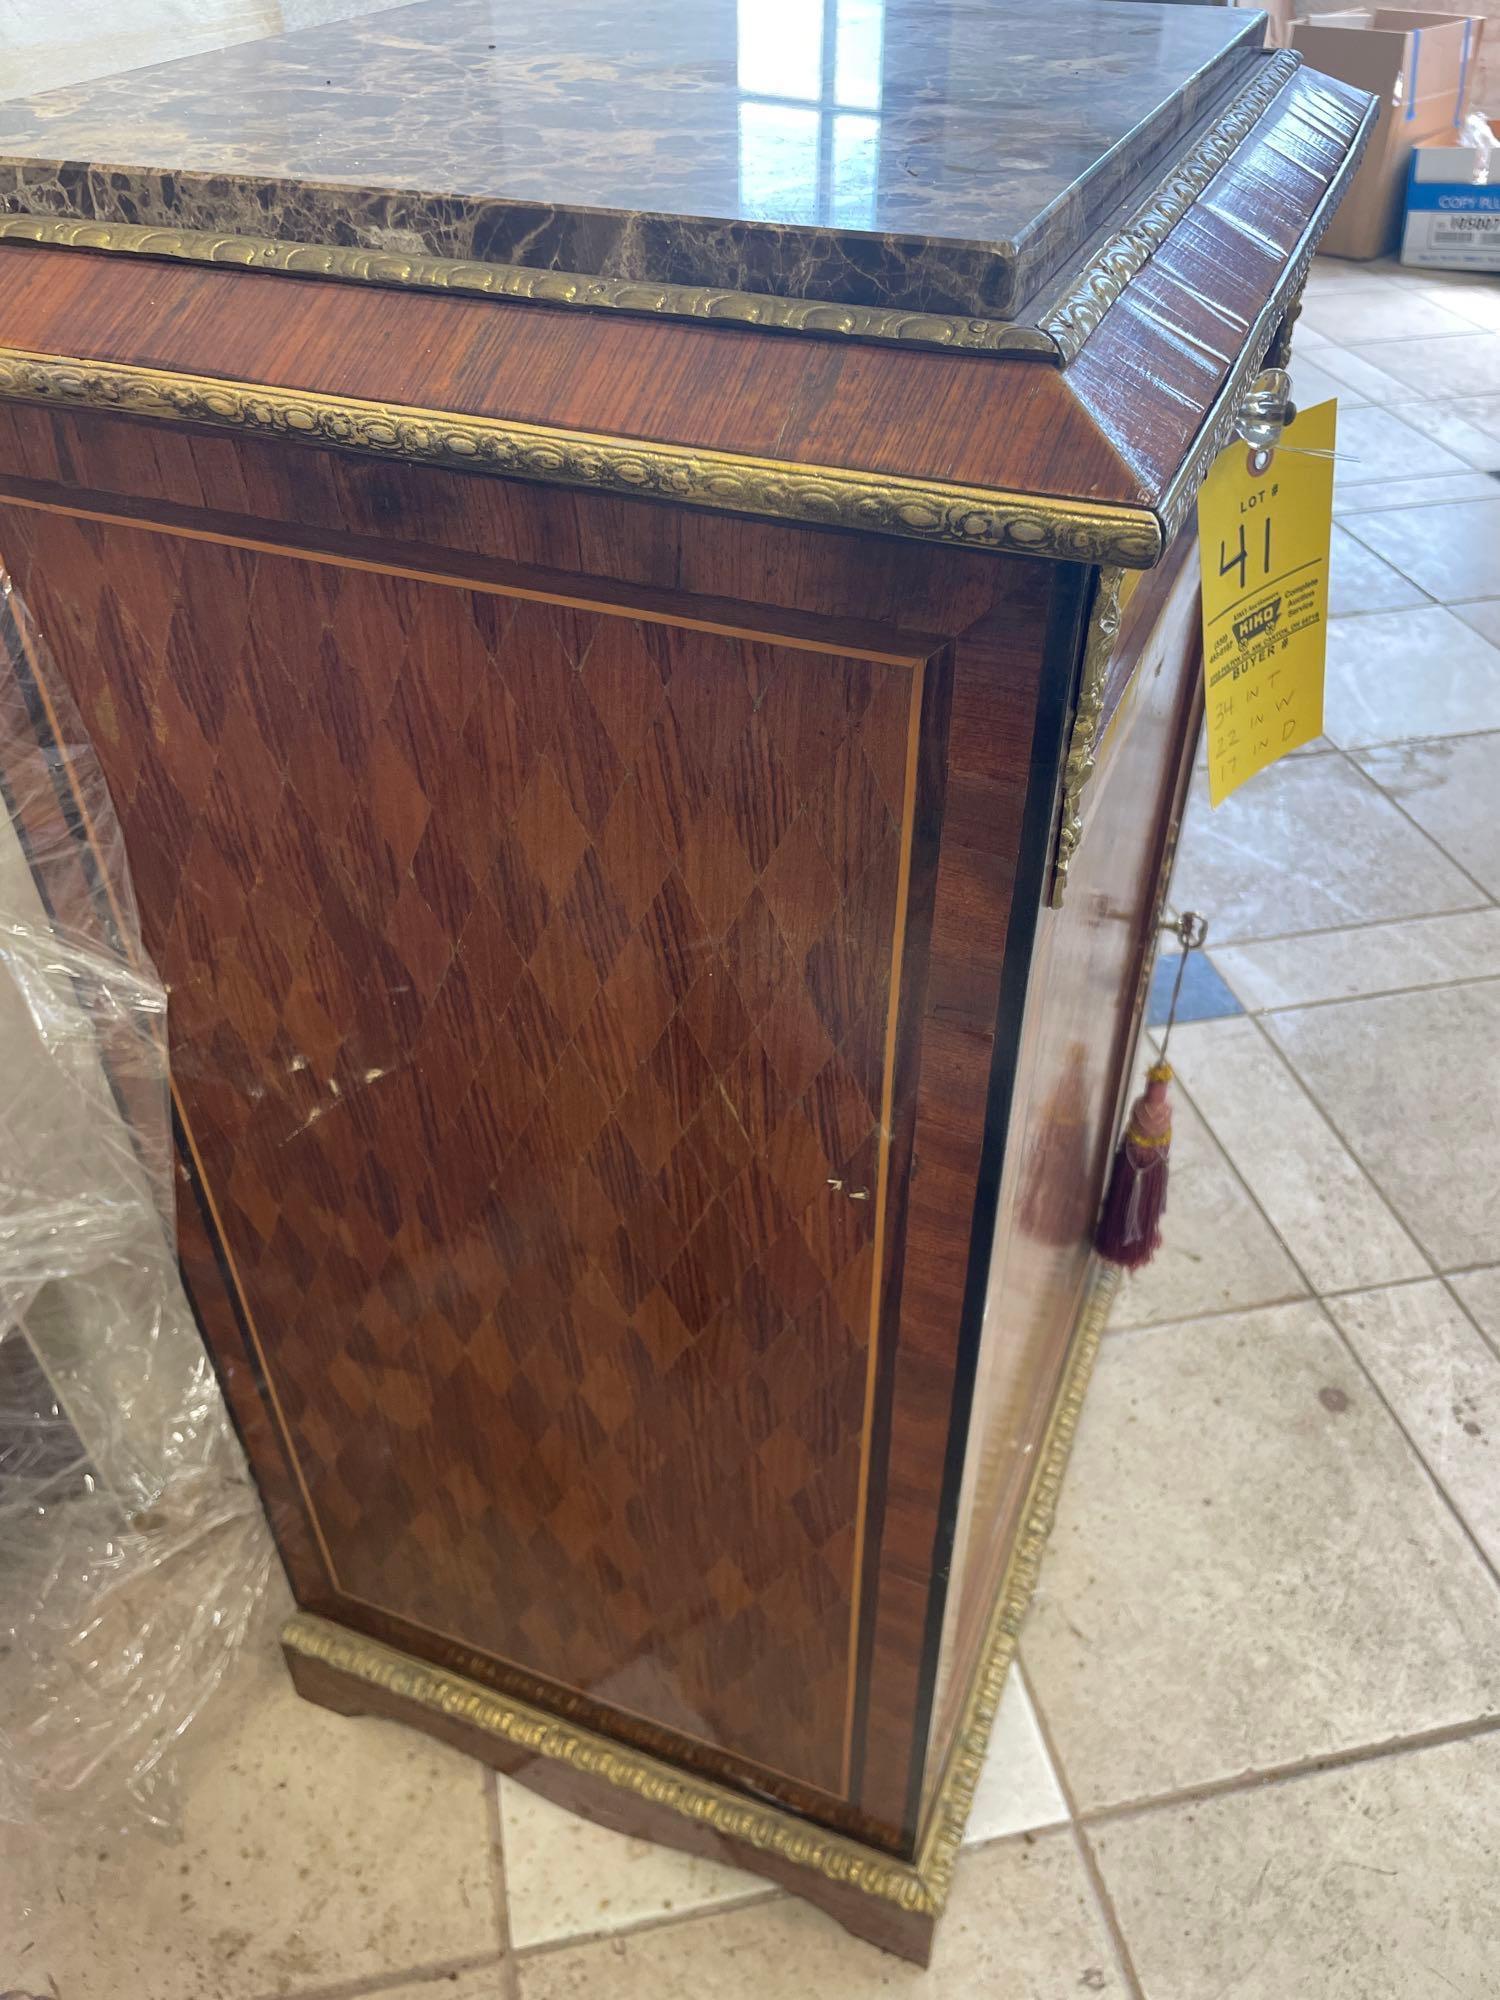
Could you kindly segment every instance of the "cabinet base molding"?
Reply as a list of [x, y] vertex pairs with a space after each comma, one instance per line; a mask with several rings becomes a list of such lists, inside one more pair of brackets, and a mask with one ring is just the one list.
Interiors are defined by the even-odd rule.
[[915, 1861], [902, 1860], [709, 1781], [689, 1776], [654, 1757], [308, 1612], [298, 1612], [280, 1635], [288, 1667], [299, 1694], [344, 1715], [381, 1715], [422, 1729], [595, 1823], [758, 1873], [819, 1906], [851, 1932], [920, 1965], [928, 1963], [937, 1919], [943, 1910], [1006, 1677], [1036, 1581], [1085, 1390], [1120, 1278], [1114, 1268], [1096, 1263], [1090, 1274], [1023, 1517], [965, 1704], [964, 1718]]

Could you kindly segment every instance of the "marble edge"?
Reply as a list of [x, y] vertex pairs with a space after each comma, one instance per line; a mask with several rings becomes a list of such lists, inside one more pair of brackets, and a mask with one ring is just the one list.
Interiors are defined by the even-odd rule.
[[1303, 58], [1293, 50], [1271, 50], [1252, 79], [1213, 114], [1210, 123], [1145, 198], [1135, 206], [1127, 221], [1094, 245], [1076, 270], [1036, 312], [1036, 328], [1052, 342], [1064, 367], [1075, 358], [1105, 316], [1221, 172], [1229, 166], [1303, 68]]
[[[775, 331], [821, 334], [950, 350], [1027, 353], [1055, 361], [1061, 354], [1051, 334], [1019, 322], [745, 292], [723, 287], [608, 277], [412, 252], [245, 236], [230, 232], [111, 222], [28, 212], [0, 214], [0, 240], [131, 254], [408, 289], [446, 291], [549, 306], [621, 311]], [[0, 174], [15, 163], [0, 159]]]
[[[441, 255], [437, 252], [333, 244], [33, 210], [0, 214], [0, 240], [150, 256], [409, 289], [446, 291], [556, 307], [623, 311], [797, 334], [823, 335], [941, 350], [1028, 356], [1066, 367], [1125, 290], [1257, 126], [1302, 65], [1292, 51], [1267, 51], [1247, 82], [1233, 87], [1199, 138], [1135, 207], [1124, 227], [1111, 227], [1027, 320], [883, 307], [642, 278], [619, 278]], [[26, 199], [25, 172], [64, 164], [0, 156], [0, 176], [15, 175], [17, 185], [0, 200]], [[90, 172], [140, 176], [154, 170], [100, 166]]]
[[[385, 127], [378, 121], [362, 142], [350, 144], [327, 109], [295, 98], [286, 124], [241, 147], [233, 105], [205, 123], [228, 82], [194, 61], [98, 82], [105, 101], [91, 116], [87, 86], [47, 118], [44, 96], [17, 102], [1, 152], [9, 179], [0, 203], [89, 220], [211, 230], [490, 261], [567, 273], [781, 296], [900, 313], [1011, 323], [1178, 148], [1205, 111], [1251, 76], [1263, 58], [1263, 17], [1247, 11], [1167, 52], [1122, 32], [1130, 117], [1114, 116], [1069, 149], [1067, 172], [1044, 171], [1033, 202], [1008, 200], [1004, 126], [990, 130], [988, 161], [977, 180], [964, 163], [911, 207], [887, 202], [863, 224], [799, 212], [795, 203], [761, 215], [697, 172], [679, 184], [647, 175], [547, 174], [548, 147], [528, 173], [529, 154], [489, 177], [465, 161], [462, 129], [440, 124], [405, 151], [391, 181], [369, 180]], [[1016, 134], [1048, 163], [1047, 130], [1074, 122], [1073, 88], [1050, 107], [1032, 97]], [[293, 36], [264, 44], [272, 84], [283, 39], [287, 88], [306, 87], [316, 51]], [[205, 99], [185, 140], [172, 145], [174, 90], [191, 93], [194, 76]], [[628, 113], [633, 91], [623, 80], [616, 96], [590, 104], [601, 127]], [[395, 81], [390, 50], [373, 44], [361, 53], [379, 87]], [[893, 134], [924, 131], [922, 102], [892, 110]], [[428, 20], [418, 55], [433, 55], [452, 22]], [[716, 126], [704, 138], [704, 162], [721, 167], [724, 135]], [[473, 105], [480, 126], [507, 113], [507, 99]], [[527, 140], [534, 104], [521, 87], [514, 113]], [[200, 138], [196, 163], [162, 158], [193, 140]], [[1112, 20], [1104, 35], [1125, 19], [1114, 6], [1095, 9]], [[109, 107], [128, 115], [111, 130]], [[462, 64], [453, 88], [468, 87]]]

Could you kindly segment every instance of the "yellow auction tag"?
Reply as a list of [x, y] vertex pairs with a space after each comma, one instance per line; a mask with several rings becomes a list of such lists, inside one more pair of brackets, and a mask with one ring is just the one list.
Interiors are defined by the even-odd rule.
[[1217, 806], [1251, 775], [1322, 732], [1336, 404], [1331, 400], [1298, 415], [1280, 447], [1267, 453], [1238, 442], [1219, 455], [1198, 500], [1210, 803]]

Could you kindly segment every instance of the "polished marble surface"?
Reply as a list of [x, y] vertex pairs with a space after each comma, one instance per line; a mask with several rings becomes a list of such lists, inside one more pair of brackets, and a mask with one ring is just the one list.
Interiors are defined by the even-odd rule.
[[540, 268], [937, 312], [1013, 313], [1171, 151], [1176, 140], [1263, 61], [1261, 15], [1140, 0], [1057, 0], [1041, 12], [1018, 0], [648, 0], [626, 11], [592, 0], [524, 10], [493, 0], [422, 1], [0, 104], [0, 207], [438, 254]]

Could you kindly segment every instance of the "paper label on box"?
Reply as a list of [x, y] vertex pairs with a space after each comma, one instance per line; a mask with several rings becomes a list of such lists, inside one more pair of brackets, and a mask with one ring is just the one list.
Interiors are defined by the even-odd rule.
[[[1500, 186], [1477, 185], [1457, 178], [1457, 167], [1467, 167], [1474, 156], [1463, 149], [1422, 149], [1414, 153], [1408, 190], [1401, 261], [1425, 267], [1500, 271]], [[1437, 178], [1446, 171], [1454, 174], [1454, 179]]]
[[1219, 456], [1198, 500], [1205, 694], [1211, 803], [1216, 807], [1250, 776], [1322, 732], [1336, 407], [1332, 400], [1299, 414], [1278, 448], [1266, 455], [1238, 442]]

